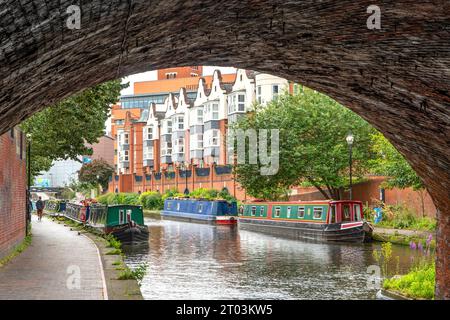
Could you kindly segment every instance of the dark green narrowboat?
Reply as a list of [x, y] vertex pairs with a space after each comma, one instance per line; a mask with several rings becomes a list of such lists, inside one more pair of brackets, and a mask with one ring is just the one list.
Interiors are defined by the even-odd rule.
[[63, 215], [71, 219], [85, 224], [95, 228], [106, 234], [112, 234], [124, 244], [134, 244], [148, 242], [149, 232], [147, 227], [144, 223], [144, 219], [142, 206], [130, 205], [115, 205], [85, 204], [81, 205], [67, 202], [65, 214]]
[[320, 201], [260, 202], [252, 202], [241, 205], [239, 209], [239, 228], [255, 231], [264, 232], [275, 235], [304, 240], [313, 240], [335, 242], [363, 242], [371, 239], [373, 228], [369, 223], [364, 220], [362, 202], [360, 201], [337, 201], [326, 200]]

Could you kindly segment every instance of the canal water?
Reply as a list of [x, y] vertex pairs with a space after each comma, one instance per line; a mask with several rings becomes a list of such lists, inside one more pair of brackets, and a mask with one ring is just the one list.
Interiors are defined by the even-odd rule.
[[[380, 247], [378, 243], [366, 244], [334, 244], [312, 243], [286, 239], [240, 229], [236, 227], [217, 226], [145, 218], [151, 234], [148, 247], [141, 247], [125, 250], [127, 265], [133, 268], [142, 263], [148, 263], [148, 269], [141, 285], [141, 291], [145, 299], [375, 299], [377, 290], [367, 286], [368, 280], [373, 279], [368, 271], [368, 266], [376, 264], [372, 255], [373, 250]], [[399, 256], [399, 264], [395, 258], [390, 266], [393, 271], [405, 272], [410, 266], [410, 247], [393, 245], [393, 257]]]

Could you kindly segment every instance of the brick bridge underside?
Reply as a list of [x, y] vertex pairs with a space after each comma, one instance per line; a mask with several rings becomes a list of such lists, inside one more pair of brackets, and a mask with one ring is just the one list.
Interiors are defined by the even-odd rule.
[[[100, 1], [28, 0], [19, 1], [5, 0], [0, 5], [0, 134], [41, 109], [86, 88], [108, 80], [151, 69], [187, 65], [233, 66], [270, 73], [298, 82], [329, 95], [367, 120], [385, 135], [408, 160], [424, 181], [439, 211], [436, 294], [438, 298], [450, 298], [449, 245], [450, 221], [450, 142], [450, 69], [450, 1], [357, 1], [349, 0], [299, 1], [237, 0], [219, 1], [153, 0]], [[370, 30], [366, 27], [367, 7], [375, 3], [381, 8], [381, 30]], [[70, 30], [66, 24], [68, 6], [81, 3], [81, 28]]]

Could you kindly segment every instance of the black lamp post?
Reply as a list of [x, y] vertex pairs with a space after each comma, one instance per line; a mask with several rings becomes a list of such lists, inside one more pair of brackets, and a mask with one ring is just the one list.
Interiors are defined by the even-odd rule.
[[26, 210], [26, 235], [28, 235], [29, 225], [31, 218], [31, 210], [30, 206], [31, 202], [31, 134], [27, 133], [29, 134], [26, 134], [27, 142], [27, 189]]
[[350, 183], [349, 194], [349, 199], [352, 200], [352, 146], [354, 141], [354, 137], [352, 133], [349, 133], [346, 138], [347, 143], [349, 147], [349, 178]]
[[184, 170], [185, 180], [185, 187], [184, 194], [187, 195], [189, 194], [188, 185], [187, 187], [188, 183], [188, 179], [187, 172], [189, 165], [188, 163], [184, 162], [182, 166], [183, 172]]

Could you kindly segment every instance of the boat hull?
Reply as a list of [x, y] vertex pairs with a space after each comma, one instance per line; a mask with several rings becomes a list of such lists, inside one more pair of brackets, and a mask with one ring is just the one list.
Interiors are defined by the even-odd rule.
[[208, 224], [221, 225], [237, 225], [237, 217], [233, 216], [217, 216], [213, 215], [197, 214], [177, 212], [164, 211], [160, 213], [163, 219], [180, 221], [198, 223]]
[[372, 228], [365, 222], [352, 223], [322, 224], [306, 223], [284, 222], [276, 221], [265, 219], [253, 219], [243, 218], [239, 217], [239, 228], [246, 230], [260, 232], [282, 237], [307, 241], [341, 242], [354, 242], [358, 243], [370, 241], [371, 240]]
[[122, 225], [124, 226], [118, 226], [113, 228], [109, 228], [105, 230], [105, 234], [110, 234], [112, 235], [123, 244], [130, 245], [144, 243], [148, 242], [149, 236], [149, 232], [147, 227], [138, 225], [136, 226]]

